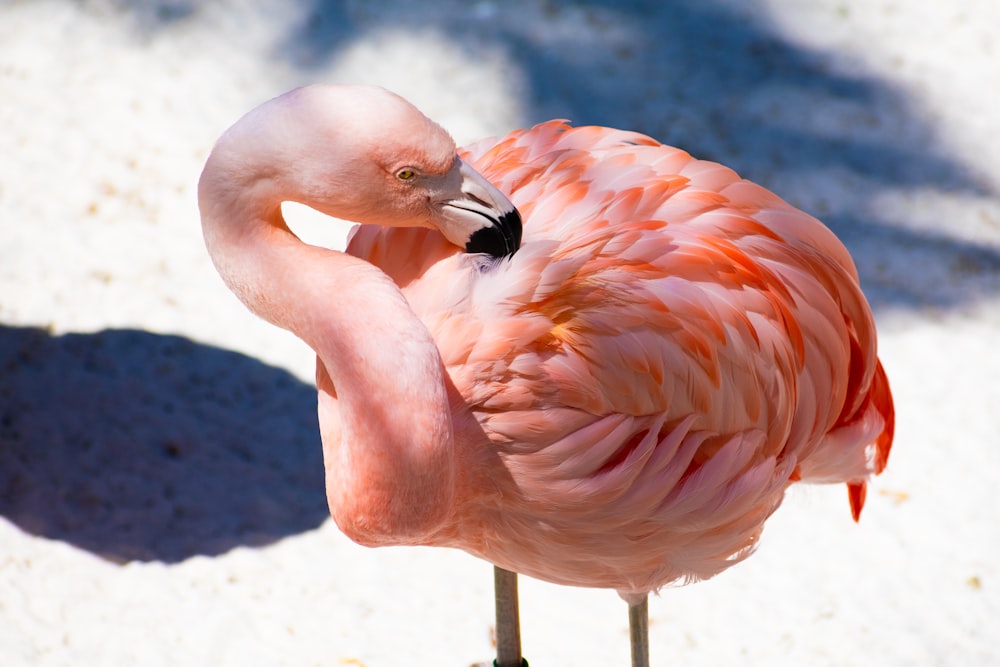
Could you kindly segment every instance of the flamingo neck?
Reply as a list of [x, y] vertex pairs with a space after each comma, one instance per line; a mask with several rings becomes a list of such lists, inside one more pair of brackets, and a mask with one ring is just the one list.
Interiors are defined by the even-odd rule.
[[302, 338], [317, 354], [317, 382], [328, 499], [332, 515], [343, 532], [356, 541], [368, 545], [421, 543], [447, 520], [452, 510], [455, 491], [454, 439], [444, 371], [440, 354], [428, 330], [412, 311], [397, 286], [382, 271], [357, 257], [305, 244], [286, 227], [278, 206], [263, 206], [256, 209], [270, 212], [263, 218], [231, 224], [206, 218], [205, 237], [211, 255], [227, 284], [254, 313]]

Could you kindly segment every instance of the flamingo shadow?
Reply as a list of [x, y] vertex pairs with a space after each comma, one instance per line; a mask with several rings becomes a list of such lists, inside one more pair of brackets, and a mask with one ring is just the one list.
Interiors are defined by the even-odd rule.
[[29, 533], [70, 543], [114, 561], [132, 560], [177, 562], [196, 555], [218, 555], [240, 545], [262, 545], [318, 527], [327, 517], [322, 457], [315, 411], [315, 390], [286, 372], [235, 352], [204, 345], [182, 337], [131, 330], [110, 330], [54, 336], [39, 328], [0, 327], [0, 514]]

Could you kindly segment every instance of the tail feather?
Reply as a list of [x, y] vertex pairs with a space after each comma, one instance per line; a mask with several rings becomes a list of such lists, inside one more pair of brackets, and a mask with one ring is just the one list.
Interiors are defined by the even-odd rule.
[[887, 378], [880, 361], [877, 361], [871, 392], [871, 399], [876, 409], [882, 417], [885, 425], [876, 442], [876, 450], [874, 460], [874, 474], [880, 474], [886, 467], [893, 440], [895, 420], [893, 401]]
[[873, 475], [880, 474], [886, 467], [893, 440], [895, 419], [892, 398], [887, 378], [880, 362], [876, 361], [871, 381], [857, 411], [833, 427], [825, 436], [819, 447], [799, 463], [798, 470], [800, 481], [811, 483], [846, 483], [852, 516], [857, 521], [864, 505], [868, 479]]
[[[872, 383], [868, 398], [869, 403], [881, 417], [883, 424], [883, 428], [874, 443], [875, 447], [872, 462], [872, 472], [877, 475], [885, 469], [893, 442], [895, 419], [893, 402], [887, 378], [881, 363], [877, 361]], [[865, 501], [867, 490], [867, 481], [850, 481], [847, 484], [851, 513], [855, 522], [859, 521]]]
[[847, 484], [850, 505], [852, 517], [855, 522], [858, 522], [864, 505], [867, 491], [867, 484], [864, 480], [860, 482], [853, 482]]

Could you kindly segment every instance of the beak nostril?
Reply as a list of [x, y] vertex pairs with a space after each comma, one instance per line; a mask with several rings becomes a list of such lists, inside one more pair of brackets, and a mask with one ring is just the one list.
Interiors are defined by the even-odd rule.
[[462, 191], [469, 199], [478, 204], [484, 207], [489, 207], [490, 205], [489, 203], [476, 195], [475, 193], [464, 190]]

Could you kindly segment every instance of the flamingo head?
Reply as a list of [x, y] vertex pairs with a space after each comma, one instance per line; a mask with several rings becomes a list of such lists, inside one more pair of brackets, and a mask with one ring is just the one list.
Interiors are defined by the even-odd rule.
[[313, 85], [291, 91], [252, 110], [222, 137], [214, 152], [225, 151], [228, 145], [242, 157], [228, 180], [243, 192], [257, 187], [261, 197], [277, 203], [286, 200], [297, 201], [329, 215], [361, 223], [400, 227], [428, 227], [437, 229], [452, 243], [471, 253], [486, 253], [494, 257], [510, 256], [520, 247], [521, 219], [510, 199], [458, 156], [456, 145], [448, 133], [404, 99], [384, 89], [372, 86]]

